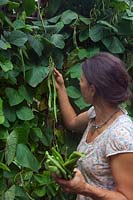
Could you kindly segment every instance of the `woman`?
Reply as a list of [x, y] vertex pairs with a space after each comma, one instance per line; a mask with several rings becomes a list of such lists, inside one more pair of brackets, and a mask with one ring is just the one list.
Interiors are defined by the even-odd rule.
[[77, 150], [85, 153], [87, 155], [83, 158], [80, 158], [78, 162], [78, 169], [75, 169], [75, 174], [73, 180], [64, 180], [56, 176], [55, 177], [56, 182], [67, 192], [76, 193], [77, 195], [77, 200], [133, 200], [133, 124], [126, 111], [120, 107], [120, 104], [126, 101], [129, 96], [129, 79], [122, 61], [118, 58], [108, 53], [101, 52], [84, 62], [82, 67], [83, 71], [80, 82], [81, 93], [86, 103], [92, 104], [92, 106], [89, 110], [78, 115], [77, 116], [69, 101], [63, 79], [61, 74], [55, 69], [56, 86], [57, 90], [61, 113], [63, 117], [66, 127], [76, 132], [83, 129], [84, 133]]

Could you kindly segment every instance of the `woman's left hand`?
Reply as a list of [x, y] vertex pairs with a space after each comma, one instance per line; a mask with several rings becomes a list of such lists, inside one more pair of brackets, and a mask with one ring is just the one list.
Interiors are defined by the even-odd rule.
[[82, 194], [83, 190], [85, 189], [86, 183], [86, 182], [83, 176], [80, 171], [81, 170], [75, 169], [74, 168], [74, 173], [75, 173], [74, 177], [70, 180], [68, 180], [62, 179], [55, 175], [54, 176], [55, 181], [58, 183], [65, 192], [80, 194]]

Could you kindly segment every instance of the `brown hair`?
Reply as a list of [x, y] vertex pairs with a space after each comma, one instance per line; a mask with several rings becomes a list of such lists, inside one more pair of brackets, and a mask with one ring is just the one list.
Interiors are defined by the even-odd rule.
[[85, 61], [82, 66], [83, 72], [89, 84], [93, 84], [95, 86], [96, 90], [96, 96], [99, 96], [105, 99], [108, 103], [119, 104], [126, 101], [129, 97], [129, 76], [125, 68], [125, 64], [117, 57], [109, 53], [103, 52], [102, 52], [98, 54]]

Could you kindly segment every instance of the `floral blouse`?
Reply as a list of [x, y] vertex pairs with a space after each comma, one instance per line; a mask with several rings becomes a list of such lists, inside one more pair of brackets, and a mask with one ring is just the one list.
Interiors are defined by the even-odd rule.
[[[125, 110], [124, 112], [123, 110], [124, 114], [120, 116], [116, 119], [114, 121], [108, 128], [95, 138], [92, 142], [88, 143], [86, 143], [86, 139], [89, 129], [91, 125], [91, 122], [89, 122], [87, 127], [79, 144], [77, 148], [78, 151], [83, 152], [87, 155], [86, 156], [82, 158], [79, 159], [78, 163], [78, 167], [82, 173], [84, 177], [89, 184], [93, 186], [93, 185], [101, 188], [111, 190], [115, 190], [115, 182], [112, 175], [110, 166], [109, 162], [109, 158], [110, 156], [122, 153], [133, 153], [133, 123]], [[90, 119], [96, 116], [95, 115], [94, 107], [92, 107], [88, 110], [88, 114]], [[75, 200], [94, 200], [90, 197], [86, 197], [81, 195], [77, 195], [77, 199]]]

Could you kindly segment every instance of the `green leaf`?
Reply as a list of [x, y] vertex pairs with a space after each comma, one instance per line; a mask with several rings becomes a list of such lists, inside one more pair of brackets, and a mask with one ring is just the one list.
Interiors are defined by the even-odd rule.
[[45, 25], [44, 27], [47, 33], [51, 35], [57, 33], [58, 33], [62, 30], [64, 26], [63, 22], [58, 22], [57, 24], [53, 25]]
[[14, 29], [16, 30], [21, 29], [26, 27], [24, 26], [26, 26], [24, 21], [20, 19], [18, 19], [14, 21], [13, 24]]
[[[127, 14], [122, 16], [122, 19], [124, 19], [128, 20], [133, 21], [133, 11], [132, 11], [128, 9], [126, 10]], [[133, 7], [133, 6], [132, 5], [132, 7]]]
[[33, 94], [32, 96], [31, 91], [27, 90], [25, 86], [23, 85], [21, 85], [18, 90], [19, 93], [22, 97], [23, 95], [23, 97], [27, 102], [31, 104], [33, 101]]
[[9, 26], [13, 28], [13, 25], [11, 19], [5, 15], [4, 18], [6, 22]]
[[11, 32], [9, 36], [9, 41], [10, 43], [15, 45], [19, 47], [25, 46], [23, 45], [27, 42], [28, 38], [27, 35], [23, 32], [18, 30], [15, 30]]
[[55, 49], [55, 51], [53, 51], [53, 58], [55, 63], [55, 67], [56, 65], [58, 69], [62, 69], [62, 67], [64, 63], [64, 56], [61, 50], [59, 49]]
[[88, 51], [89, 52], [88, 57], [89, 58], [99, 53], [100, 52], [100, 48], [96, 47], [92, 48], [89, 48]]
[[44, 197], [45, 196], [47, 192], [47, 188], [43, 186], [41, 187], [40, 187], [34, 190], [34, 193], [39, 197]]
[[95, 48], [83, 49], [79, 49], [78, 52], [78, 56], [80, 60], [82, 60], [86, 58], [89, 58], [97, 54], [98, 52], [99, 54], [99, 48], [93, 47]]
[[59, 33], [64, 27], [64, 26], [63, 22], [58, 22], [55, 26], [54, 34], [55, 33]]
[[41, 140], [42, 143], [46, 146], [50, 146], [52, 144], [53, 136], [53, 132], [50, 128], [46, 128], [44, 132], [44, 134]]
[[10, 0], [0, 0], [0, 6], [7, 4], [9, 1]]
[[77, 13], [74, 12], [70, 10], [66, 10], [66, 11], [62, 13], [61, 17], [61, 21], [65, 24], [69, 24], [74, 20], [78, 18], [78, 17]]
[[37, 182], [39, 185], [40, 186], [46, 185], [47, 184], [48, 185], [52, 182], [54, 181], [51, 179], [50, 172], [48, 171], [44, 171], [43, 174], [35, 174], [34, 177]]
[[128, 20], [133, 21], [133, 16], [124, 16], [121, 18]]
[[4, 40], [0, 40], [0, 48], [4, 50], [8, 50], [6, 49], [11, 48], [10, 44], [7, 42], [2, 41]]
[[51, 50], [52, 51], [54, 47], [54, 43], [53, 45], [52, 42], [46, 38], [44, 37], [43, 36], [42, 40], [44, 47], [44, 51], [47, 52], [48, 55], [51, 54]]
[[7, 138], [6, 147], [5, 156], [7, 165], [10, 165], [14, 159], [16, 150], [17, 140], [16, 134], [14, 130], [13, 130]]
[[87, 30], [80, 31], [79, 38], [80, 42], [82, 42], [88, 39], [89, 37], [89, 29], [85, 29]]
[[[129, 17], [133, 17], [133, 11], [129, 10], [131, 9], [126, 9], [127, 14]], [[132, 8], [133, 6], [133, 1], [132, 3]]]
[[[17, 85], [17, 78], [20, 73], [21, 69], [16, 68], [16, 65], [14, 65], [13, 70], [11, 70], [6, 73], [3, 74], [5, 74], [5, 78], [9, 80], [8, 81], [12, 84]], [[15, 63], [14, 62], [14, 64], [15, 64]]]
[[89, 25], [91, 23], [91, 19], [85, 17], [80, 15], [79, 17], [80, 21], [87, 25]]
[[6, 191], [7, 187], [6, 180], [4, 176], [1, 176], [1, 180], [0, 189], [0, 195], [2, 200], [4, 199], [4, 191]]
[[60, 144], [64, 144], [64, 131], [63, 130], [56, 129], [54, 130], [54, 134], [57, 138], [57, 140]]
[[5, 117], [8, 121], [13, 122], [16, 120], [16, 111], [14, 107], [10, 107], [6, 105], [4, 107], [4, 113]]
[[0, 124], [3, 124], [5, 120], [5, 118], [3, 112], [3, 101], [0, 97]]
[[56, 13], [60, 7], [62, 2], [62, 0], [55, 0], [57, 1], [54, 0], [50, 0], [48, 8], [48, 12], [47, 15], [51, 17], [56, 15]]
[[10, 128], [10, 125], [7, 119], [6, 118], [3, 124], [4, 127], [6, 128]]
[[16, 2], [12, 1], [14, 2], [10, 1], [8, 3], [8, 8], [11, 10], [17, 10], [19, 8], [21, 1], [20, 3]]
[[90, 37], [93, 42], [97, 42], [101, 40], [104, 36], [104, 30], [102, 26], [100, 25], [96, 25], [94, 26], [90, 29], [89, 34]]
[[41, 129], [39, 128], [32, 128], [33, 133], [34, 133], [37, 138], [42, 139], [43, 135]]
[[16, 197], [15, 195], [16, 199], [17, 200], [32, 200], [28, 197], [27, 193], [25, 193], [24, 189], [20, 186], [16, 186]]
[[50, 40], [52, 44], [53, 44], [58, 48], [63, 49], [65, 45], [64, 39], [63, 35], [59, 34], [55, 34], [51, 36], [51, 40]]
[[88, 108], [89, 108], [90, 105], [85, 103], [82, 96], [79, 96], [81, 97], [75, 100], [74, 101], [75, 105], [81, 110]]
[[89, 51], [86, 49], [79, 49], [78, 56], [80, 60], [81, 60], [88, 57], [89, 55]]
[[34, 115], [31, 109], [25, 106], [21, 107], [20, 109], [16, 110], [17, 117], [21, 120], [30, 120], [34, 118]]
[[76, 87], [72, 86], [68, 86], [67, 88], [67, 92], [68, 96], [74, 99], [75, 99], [79, 98], [81, 94], [80, 93], [80, 92]]
[[29, 168], [32, 169], [32, 170], [37, 172], [39, 170], [40, 166], [39, 162], [38, 161], [35, 156], [34, 156], [26, 145], [22, 144], [18, 144], [17, 147], [16, 155], [16, 159], [20, 166], [21, 165], [23, 167]]
[[127, 35], [131, 37], [132, 37], [133, 33], [133, 26], [131, 21], [123, 20], [121, 20], [118, 25], [118, 33], [123, 36], [123, 35]]
[[43, 49], [43, 45], [40, 40], [33, 36], [29, 34], [28, 37], [29, 42], [31, 46], [38, 55], [39, 56], [43, 55], [42, 54]]
[[15, 185], [12, 185], [5, 193], [5, 199], [3, 200], [15, 200], [15, 189], [16, 189]]
[[4, 163], [0, 162], [0, 169], [1, 169], [5, 171], [10, 171], [10, 170]]
[[116, 37], [114, 36], [115, 37], [108, 38], [104, 38], [102, 41], [103, 43], [110, 52], [115, 53], [122, 53], [126, 50], [125, 49], [123, 45], [120, 40]]
[[38, 66], [40, 67], [33, 66], [33, 68], [27, 71], [26, 74], [26, 79], [30, 86], [35, 87], [44, 80], [47, 76], [49, 72], [49, 68], [48, 67]]
[[22, 126], [19, 126], [15, 128], [16, 136], [17, 134], [18, 144], [20, 143], [27, 144], [28, 143], [28, 139], [30, 130], [30, 124], [26, 122], [27, 123], [23, 123]]
[[24, 10], [25, 10], [27, 15], [30, 16], [31, 16], [35, 9], [35, 0], [30, 0], [26, 1], [28, 0], [23, 0], [23, 2], [22, 6]]
[[60, 19], [61, 15], [60, 15], [53, 17], [49, 19], [48, 18], [48, 22], [53, 23], [58, 23], [56, 22]]
[[20, 95], [22, 94], [18, 93], [20, 92], [18, 91], [13, 88], [6, 88], [5, 93], [6, 91], [6, 96], [8, 97], [10, 105], [12, 106], [17, 105], [23, 101], [24, 99], [24, 97]]
[[4, 128], [3, 128], [1, 129], [0, 130], [0, 140], [6, 140], [9, 135], [8, 130]]
[[117, 33], [118, 31], [118, 29], [117, 28], [106, 21], [102, 20], [97, 21], [98, 24], [100, 24], [104, 25], [109, 28], [113, 30], [113, 31]]
[[11, 61], [10, 60], [6, 60], [2, 62], [0, 62], [0, 67], [2, 68], [4, 72], [7, 72], [13, 69], [13, 65]]
[[77, 64], [73, 66], [68, 69], [66, 75], [70, 75], [71, 78], [77, 78], [79, 81], [82, 73], [82, 64], [81, 63], [77, 63]]

